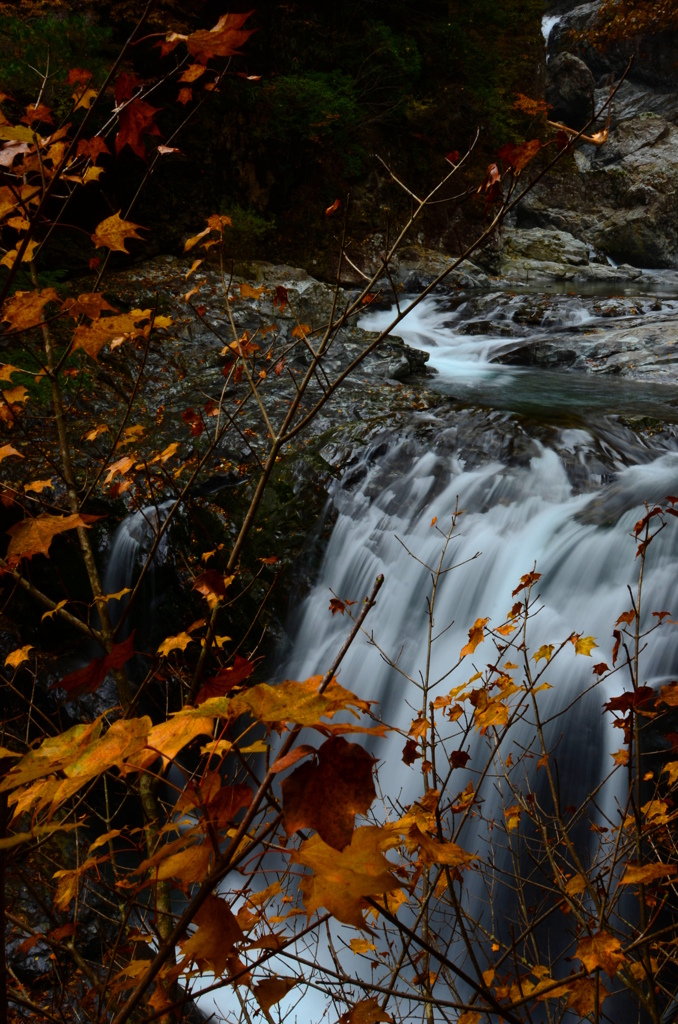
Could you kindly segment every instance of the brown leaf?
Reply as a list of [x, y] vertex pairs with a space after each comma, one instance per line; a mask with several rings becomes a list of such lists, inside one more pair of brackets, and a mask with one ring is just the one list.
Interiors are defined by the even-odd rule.
[[378, 997], [371, 997], [362, 1000], [342, 1015], [339, 1019], [338, 1024], [381, 1024], [381, 1022], [386, 1022], [386, 1024], [392, 1024], [393, 1018], [381, 1008]]
[[282, 1000], [287, 993], [303, 979], [291, 977], [289, 978], [275, 977], [273, 978], [268, 978], [255, 985], [253, 990], [256, 998], [263, 1012], [267, 1014], [271, 1007]]
[[113, 251], [129, 252], [124, 245], [127, 238], [141, 239], [136, 229], [144, 229], [140, 225], [121, 219], [119, 211], [113, 215], [106, 218], [98, 224], [95, 232], [91, 237], [95, 247], [106, 247]]
[[343, 850], [351, 842], [356, 814], [366, 814], [376, 796], [373, 778], [374, 759], [358, 744], [350, 743], [341, 737], [334, 737], [327, 740], [318, 750], [318, 760], [306, 762], [282, 783], [284, 827], [288, 836], [300, 829], [311, 828], [316, 830], [324, 842], [338, 850]]
[[188, 35], [185, 40], [188, 51], [200, 64], [206, 64], [209, 59], [215, 57], [230, 57], [239, 54], [239, 49], [255, 31], [243, 29], [243, 25], [254, 12], [250, 11], [245, 13], [230, 13], [223, 15], [211, 30], [198, 30]]
[[30, 558], [37, 554], [43, 554], [47, 556], [52, 541], [57, 534], [81, 527], [89, 527], [91, 523], [98, 520], [100, 516], [74, 514], [67, 516], [42, 514], [32, 519], [25, 519], [11, 527], [7, 532], [12, 538], [7, 550], [7, 558]]
[[197, 591], [207, 599], [210, 608], [214, 608], [225, 596], [228, 588], [234, 579], [234, 575], [226, 576], [216, 570], [209, 570], [203, 572], [196, 579], [193, 585], [192, 589]]
[[596, 1006], [601, 1007], [604, 1000], [610, 993], [598, 979], [581, 978], [567, 983], [567, 990], [568, 994], [567, 1007], [575, 1010], [582, 1020], [587, 1019], [596, 1011]]

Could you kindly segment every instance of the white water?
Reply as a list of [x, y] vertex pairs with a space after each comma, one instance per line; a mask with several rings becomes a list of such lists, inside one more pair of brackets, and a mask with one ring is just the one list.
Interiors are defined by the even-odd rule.
[[[619, 436], [595, 425], [566, 426], [553, 431], [551, 446], [524, 430], [521, 450], [509, 458], [484, 455], [482, 437], [496, 413], [477, 413], [477, 434], [429, 414], [419, 419], [427, 441], [414, 429], [408, 435], [381, 433], [355, 460], [332, 495], [336, 519], [315, 584], [292, 618], [292, 651], [280, 676], [300, 679], [327, 670], [351, 627], [346, 618], [329, 612], [330, 596], [361, 602], [382, 572], [386, 580], [367, 625], [379, 649], [365, 635], [356, 642], [342, 664], [339, 681], [362, 697], [378, 701], [382, 719], [406, 732], [420, 710], [419, 690], [404, 677], [419, 679], [426, 663], [427, 598], [432, 582], [428, 565], [436, 565], [443, 539], [430, 520], [446, 531], [456, 507], [464, 508], [445, 565], [465, 563], [444, 578], [437, 596], [435, 632], [447, 630], [433, 648], [430, 677], [443, 679], [431, 698], [466, 680], [497, 656], [489, 639], [449, 677], [474, 620], [488, 616], [494, 625], [503, 624], [521, 575], [538, 566], [541, 610], [529, 626], [529, 647], [534, 651], [543, 643], [559, 644], [574, 632], [597, 637], [593, 658], [577, 656], [569, 644], [546, 675], [553, 688], [539, 697], [542, 715], [554, 715], [593, 685], [592, 665], [612, 661], [612, 630], [619, 615], [629, 607], [628, 587], [636, 582], [635, 544], [630, 534], [646, 500], [660, 500], [678, 488], [678, 452], [651, 453], [635, 436]], [[500, 390], [503, 382], [530, 384], [530, 377], [490, 361], [507, 343], [506, 338], [462, 334], [464, 308], [453, 312], [429, 298], [397, 330], [410, 345], [429, 350], [441, 384], [493, 380]], [[546, 732], [550, 743], [557, 746], [559, 777], [568, 802], [577, 806], [612, 767], [610, 754], [621, 746], [621, 735], [601, 709], [604, 702], [625, 687], [618, 675], [595, 689]], [[645, 581], [646, 618], [652, 610], [672, 609], [678, 565], [678, 545], [674, 528], [650, 549]], [[401, 734], [367, 743], [382, 765], [380, 781], [388, 799], [408, 803], [422, 794], [420, 767], [408, 767], [401, 761]], [[678, 661], [670, 625], [654, 639], [644, 662], [646, 680], [657, 685], [676, 672]], [[321, 1020], [327, 1001], [311, 989], [300, 1000], [295, 991], [280, 1006], [299, 1020]], [[610, 785], [598, 801], [601, 814], [619, 821], [618, 793]], [[485, 832], [469, 827], [462, 838], [467, 851], [487, 853]], [[485, 790], [484, 819], [503, 816], [498, 790], [491, 785]], [[513, 729], [513, 750], [533, 744], [533, 729], [526, 720]], [[380, 330], [393, 320], [393, 310], [365, 316], [360, 326]], [[585, 323], [589, 314], [573, 299], [568, 315], [570, 324]], [[514, 430], [507, 415], [493, 426], [496, 450], [503, 432]], [[481, 901], [485, 894], [467, 881], [467, 899]], [[470, 742], [471, 763], [485, 741], [479, 736]], [[233, 1009], [229, 996], [221, 995], [220, 1007]], [[356, 969], [349, 953], [346, 970]], [[462, 772], [456, 790], [468, 779]]]
[[[427, 597], [442, 538], [431, 522], [446, 531], [456, 508], [463, 508], [445, 565], [465, 563], [444, 577], [437, 595], [435, 633], [445, 633], [432, 649], [431, 678], [442, 678], [431, 699], [497, 659], [489, 639], [449, 677], [474, 620], [488, 616], [493, 625], [503, 624], [521, 576], [537, 566], [541, 609], [530, 624], [528, 640], [533, 651], [545, 643], [559, 644], [574, 632], [596, 637], [598, 646], [592, 658], [577, 656], [569, 644], [545, 676], [553, 687], [539, 698], [543, 716], [555, 715], [594, 683], [593, 664], [612, 661], [612, 629], [620, 614], [630, 607], [627, 587], [637, 580], [635, 545], [630, 535], [645, 500], [656, 501], [678, 489], [678, 452], [656, 449], [600, 412], [597, 420], [550, 425], [549, 394], [536, 393], [542, 418], [518, 422], [513, 414], [479, 408], [414, 415], [410, 430], [380, 431], [346, 469], [332, 496], [335, 523], [313, 586], [290, 621], [291, 650], [280, 676], [301, 679], [328, 669], [351, 627], [346, 617], [329, 614], [330, 596], [359, 602], [369, 593], [377, 575], [386, 580], [367, 625], [374, 642], [364, 635], [353, 645], [340, 670], [340, 681], [363, 698], [375, 700], [383, 720], [406, 732], [420, 710], [420, 691], [406, 677], [419, 679], [426, 662]], [[468, 312], [429, 298], [399, 325], [397, 333], [411, 345], [428, 350], [443, 393], [466, 381], [465, 402], [477, 387], [478, 406], [490, 380], [496, 396], [506, 389], [533, 388], [535, 375], [491, 363], [511, 343], [505, 336], [463, 333]], [[621, 737], [601, 705], [626, 684], [618, 675], [594, 689], [547, 732], [548, 742], [555, 746], [560, 782], [570, 804], [578, 805], [612, 767], [610, 753], [621, 746]], [[672, 608], [678, 564], [676, 529], [669, 529], [649, 551], [644, 592], [646, 613]], [[421, 769], [401, 761], [402, 736], [393, 734], [367, 743], [382, 765], [380, 781], [387, 799], [407, 803], [421, 795]], [[671, 625], [657, 634], [644, 658], [645, 679], [657, 685], [678, 669]], [[319, 1021], [326, 1012], [327, 999], [315, 990], [297, 988], [279, 1004], [283, 1018]], [[591, 313], [575, 298], [545, 316], [541, 329], [586, 323]], [[462, 836], [465, 849], [487, 854], [486, 832], [471, 825]], [[618, 793], [610, 785], [598, 801], [600, 813], [619, 821]], [[497, 788], [488, 784], [484, 793], [484, 819], [503, 816]], [[531, 745], [534, 731], [526, 720], [513, 729], [514, 750]], [[360, 324], [377, 331], [393, 321], [393, 310], [370, 313]], [[223, 1014], [240, 1014], [230, 994], [224, 991], [215, 1000]], [[470, 904], [485, 897], [471, 879], [465, 891]], [[590, 378], [574, 375], [585, 396], [599, 386]], [[470, 741], [471, 768], [485, 741], [478, 736]], [[274, 969], [287, 975], [295, 966], [281, 958]], [[348, 972], [356, 970], [352, 952], [341, 954]], [[347, 942], [356, 932], [337, 926], [335, 933]], [[214, 997], [204, 997], [203, 1009], [214, 1010]], [[571, 388], [572, 375], [560, 374]], [[461, 772], [459, 790], [469, 777]], [[314, 957], [327, 957], [321, 946]], [[493, 908], [502, 914], [500, 897]]]

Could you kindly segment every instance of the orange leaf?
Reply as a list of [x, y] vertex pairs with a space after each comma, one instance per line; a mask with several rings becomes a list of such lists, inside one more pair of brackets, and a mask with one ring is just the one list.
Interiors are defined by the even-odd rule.
[[10, 444], [6, 444], [0, 447], [0, 462], [4, 460], [4, 459], [13, 455], [23, 459], [25, 457]]
[[328, 217], [332, 216], [341, 206], [341, 202], [337, 197], [330, 206], [325, 209], [325, 215]]
[[104, 296], [100, 293], [85, 293], [78, 296], [76, 300], [70, 299], [65, 300], [61, 308], [66, 310], [71, 317], [77, 318], [81, 315], [85, 315], [91, 319], [98, 319], [101, 315], [102, 311], [117, 313], [118, 311], [105, 300]]
[[263, 285], [257, 288], [254, 287], [244, 282], [239, 285], [240, 294], [243, 299], [253, 299], [257, 300], [261, 298], [261, 295], [267, 290]]
[[576, 953], [577, 958], [581, 960], [587, 971], [591, 972], [599, 968], [606, 971], [609, 977], [613, 978], [619, 966], [625, 962], [626, 958], [621, 949], [621, 943], [619, 939], [610, 933], [602, 931], [590, 936], [586, 937], [579, 942]]
[[663, 877], [675, 875], [678, 871], [678, 866], [671, 864], [664, 864], [656, 862], [644, 865], [640, 865], [628, 863], [619, 884], [649, 884]]
[[102, 347], [109, 342], [116, 342], [120, 343], [127, 338], [143, 335], [143, 328], [138, 327], [138, 322], [150, 318], [151, 310], [137, 310], [131, 312], [99, 319], [89, 326], [84, 324], [76, 328], [73, 335], [72, 352], [81, 349], [92, 358], [96, 360]]
[[47, 556], [52, 541], [56, 535], [76, 528], [87, 527], [93, 522], [99, 519], [99, 516], [72, 514], [68, 516], [42, 514], [32, 519], [25, 519], [11, 527], [7, 532], [12, 537], [7, 552], [7, 558], [30, 558], [37, 554], [43, 554]]
[[476, 621], [469, 631], [469, 641], [462, 649], [459, 656], [463, 657], [474, 652], [479, 644], [484, 641], [484, 628], [490, 618], [476, 619]]
[[366, 826], [355, 830], [350, 845], [340, 852], [328, 845], [317, 835], [303, 842], [299, 850], [292, 853], [290, 861], [310, 868], [314, 874], [302, 880], [301, 889], [308, 918], [322, 905], [338, 920], [361, 929], [365, 924], [362, 911], [364, 897], [383, 894], [399, 888], [399, 884], [392, 872], [393, 865], [383, 856], [382, 849], [392, 844], [392, 832], [375, 826]]
[[105, 485], [109, 485], [117, 474], [124, 476], [134, 465], [136, 461], [136, 458], [131, 456], [125, 456], [110, 465], [106, 476], [104, 482]]
[[44, 318], [43, 311], [46, 304], [51, 301], [58, 302], [59, 298], [54, 288], [45, 288], [40, 291], [24, 292], [18, 291], [6, 301], [3, 307], [3, 320], [9, 323], [12, 330], [22, 331], [40, 324]]
[[299, 324], [291, 331], [292, 337], [302, 338], [311, 333], [311, 327], [306, 324]]
[[136, 228], [142, 229], [140, 225], [121, 219], [119, 210], [117, 213], [105, 219], [98, 224], [95, 232], [91, 237], [95, 247], [106, 247], [113, 251], [121, 251], [127, 253], [128, 251], [125, 247], [126, 238], [142, 238], [137, 233]]
[[15, 650], [8, 655], [5, 660], [4, 665], [16, 668], [25, 661], [30, 660], [28, 652], [33, 649], [33, 645], [28, 645]]

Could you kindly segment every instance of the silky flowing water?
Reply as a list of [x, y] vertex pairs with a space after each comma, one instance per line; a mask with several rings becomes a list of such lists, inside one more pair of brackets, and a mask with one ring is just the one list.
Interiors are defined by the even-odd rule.
[[[628, 588], [636, 583], [638, 567], [631, 531], [646, 501], [654, 502], [678, 491], [678, 450], [673, 425], [678, 419], [678, 388], [562, 370], [519, 369], [494, 362], [516, 342], [502, 334], [467, 332], [473, 307], [429, 297], [394, 331], [410, 345], [428, 350], [437, 376], [428, 383], [448, 398], [434, 411], [415, 413], [406, 427], [381, 425], [353, 456], [334, 489], [328, 511], [335, 521], [311, 589], [292, 609], [280, 678], [302, 679], [327, 670], [350, 629], [347, 617], [329, 614], [329, 597], [359, 602], [369, 593], [378, 574], [386, 580], [363, 635], [356, 641], [341, 665], [340, 683], [373, 702], [384, 721], [406, 732], [421, 710], [420, 692], [407, 678], [420, 679], [427, 660], [427, 598], [443, 539], [456, 509], [462, 510], [444, 565], [459, 565], [442, 580], [437, 596], [431, 678], [444, 678], [430, 699], [459, 683], [497, 657], [488, 639], [449, 677], [475, 619], [488, 617], [495, 626], [504, 622], [521, 576], [537, 567], [540, 611], [529, 624], [529, 648], [565, 640], [573, 632], [597, 638], [593, 658], [577, 656], [569, 644], [546, 676], [552, 688], [540, 696], [543, 716], [554, 719], [546, 737], [555, 748], [564, 802], [577, 806], [599, 784], [612, 765], [610, 754], [622, 743], [601, 705], [623, 687], [619, 676], [592, 690], [594, 662], [612, 663], [612, 629], [620, 614], [630, 607]], [[409, 767], [400, 760], [404, 737], [394, 733], [366, 744], [382, 765], [380, 784], [388, 801], [401, 807], [421, 795], [420, 761]], [[645, 578], [645, 609], [674, 611], [678, 556], [678, 534], [669, 528], [650, 549]], [[569, 333], [599, 323], [592, 297], [564, 296], [551, 303], [535, 331], [558, 333], [566, 345]], [[656, 632], [643, 656], [643, 676], [652, 686], [667, 681], [678, 669], [673, 626]], [[468, 882], [467, 895], [488, 927], [501, 930], [501, 917], [515, 908]], [[311, 990], [300, 1000], [296, 989], [282, 1003], [300, 1020], [321, 1019], [326, 1000]], [[461, 837], [466, 850], [488, 857], [486, 828], [469, 825]], [[601, 821], [619, 822], [618, 793], [608, 785], [597, 802]], [[518, 722], [503, 756], [534, 746], [534, 728]], [[499, 786], [485, 786], [482, 818], [503, 817]], [[377, 331], [391, 323], [396, 311], [384, 309], [363, 318], [360, 326]], [[637, 430], [639, 417], [655, 417], [655, 432]], [[506, 316], [513, 298], [496, 297]], [[222, 1008], [236, 1009], [226, 995], [217, 998]], [[487, 742], [480, 737], [470, 742], [471, 770], [475, 746]], [[279, 973], [290, 973], [293, 964], [280, 961]], [[459, 773], [459, 789], [473, 776]], [[552, 717], [571, 704], [566, 718]], [[535, 766], [530, 784], [539, 787]]]

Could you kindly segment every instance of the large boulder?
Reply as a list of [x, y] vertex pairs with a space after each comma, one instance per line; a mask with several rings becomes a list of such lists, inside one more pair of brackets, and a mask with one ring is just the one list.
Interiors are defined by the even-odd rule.
[[678, 265], [678, 127], [662, 118], [647, 114], [619, 124], [610, 134], [608, 142], [601, 147], [583, 146], [575, 155], [575, 160], [566, 162], [526, 197], [518, 210], [518, 226], [566, 230], [582, 241], [594, 245], [614, 261], [650, 268], [670, 268]]
[[[619, 78], [633, 57], [633, 64], [629, 75], [632, 80], [650, 85], [655, 88], [672, 90], [678, 88], [678, 67], [676, 61], [678, 34], [668, 23], [664, 27], [656, 20], [629, 17], [626, 22], [610, 26], [605, 30], [601, 9], [601, 0], [578, 5], [563, 15], [549, 35], [549, 55], [553, 58], [556, 54], [568, 51], [577, 55], [588, 65], [599, 83], [612, 75]], [[634, 31], [635, 24], [641, 27]]]
[[591, 119], [594, 108], [595, 79], [589, 67], [578, 56], [565, 51], [550, 60], [546, 68], [546, 101], [551, 108], [549, 116], [553, 121], [560, 121], [573, 128], [581, 128]]

